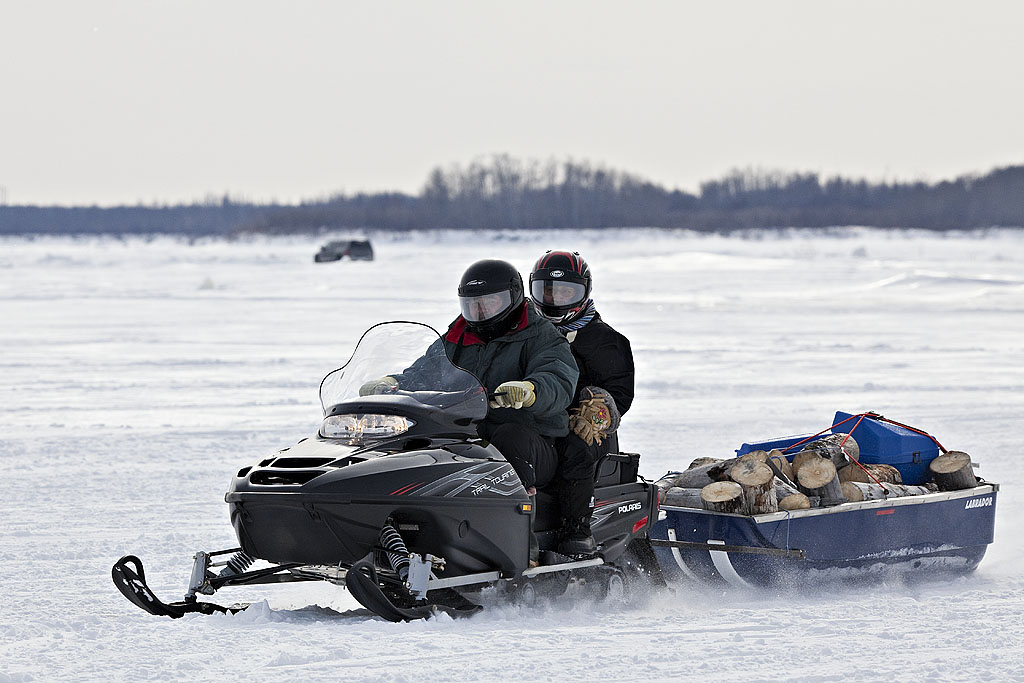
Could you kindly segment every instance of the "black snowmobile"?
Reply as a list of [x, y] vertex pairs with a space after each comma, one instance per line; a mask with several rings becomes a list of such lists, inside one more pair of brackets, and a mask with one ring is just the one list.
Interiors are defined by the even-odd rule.
[[[560, 594], [572, 580], [596, 586], [599, 595], [622, 595], [638, 582], [663, 584], [647, 535], [658, 516], [657, 487], [637, 479], [638, 454], [612, 452], [599, 463], [591, 528], [599, 547], [592, 558], [557, 555], [558, 503], [543, 489], [531, 500], [512, 467], [494, 447], [477, 436], [475, 425], [488, 413], [488, 392], [472, 374], [453, 365], [444, 354], [436, 330], [418, 323], [393, 322], [376, 325], [364, 334], [347, 364], [323, 378], [320, 394], [325, 416], [318, 434], [237, 471], [225, 497], [240, 548], [196, 554], [188, 590], [182, 602], [162, 603], [148, 587], [140, 559], [129, 554], [113, 564], [112, 580], [123, 595], [149, 613], [176, 618], [190, 612], [211, 613], [244, 610], [245, 605], [225, 607], [197, 599], [227, 586], [317, 580], [345, 585], [360, 604], [385, 619], [396, 621], [423, 618], [439, 610], [466, 615], [482, 608], [470, 599], [483, 588], [493, 586], [528, 604], [540, 594]], [[363, 383], [412, 367], [415, 362], [422, 378], [421, 390], [359, 396]], [[531, 528], [540, 547], [540, 565], [530, 567]]]

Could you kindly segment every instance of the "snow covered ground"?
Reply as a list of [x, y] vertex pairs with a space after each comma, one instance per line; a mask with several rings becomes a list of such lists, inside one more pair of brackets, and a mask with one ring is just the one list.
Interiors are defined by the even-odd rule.
[[[313, 264], [320, 238], [195, 242], [172, 239], [0, 239], [0, 466], [3, 507], [0, 540], [0, 681], [166, 679], [255, 680], [880, 680], [1024, 680], [1023, 471], [1020, 446], [1024, 415], [1024, 231], [943, 235], [848, 229], [730, 237], [650, 231], [551, 233], [375, 235], [376, 261]], [[316, 584], [226, 589], [220, 600], [258, 602], [237, 616], [155, 618], [131, 606], [110, 584], [109, 565], [124, 553], [140, 555], [152, 587], [166, 600], [181, 599], [194, 552], [234, 545], [223, 494], [234, 470], [316, 431], [320, 416], [316, 390], [321, 376], [344, 362], [363, 329], [383, 319], [416, 319], [444, 328], [456, 311], [454, 292], [461, 270], [478, 257], [505, 257], [526, 272], [545, 248], [578, 248], [592, 264], [598, 310], [633, 342], [638, 372], [637, 399], [621, 430], [622, 447], [642, 453], [641, 474], [655, 478], [702, 455], [727, 456], [744, 441], [821, 430], [837, 410], [873, 410], [929, 431], [947, 447], [971, 452], [984, 478], [1001, 484], [995, 542], [973, 576], [922, 584], [883, 583], [772, 594], [679, 586], [624, 610], [575, 593], [532, 609], [498, 605], [469, 620], [436, 619], [403, 625], [339, 613], [357, 606], [342, 588]]]

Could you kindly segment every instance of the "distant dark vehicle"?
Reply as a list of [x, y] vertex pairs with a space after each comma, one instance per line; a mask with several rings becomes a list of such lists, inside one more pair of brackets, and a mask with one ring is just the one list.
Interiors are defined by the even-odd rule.
[[320, 251], [314, 257], [315, 262], [324, 262], [337, 261], [347, 256], [352, 260], [363, 260], [372, 261], [374, 257], [372, 247], [368, 240], [341, 240], [339, 241], [332, 241], [321, 247]]

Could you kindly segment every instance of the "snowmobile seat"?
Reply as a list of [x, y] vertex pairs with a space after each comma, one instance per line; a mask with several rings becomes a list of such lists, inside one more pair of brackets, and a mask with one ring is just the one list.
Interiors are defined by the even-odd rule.
[[629, 453], [611, 452], [602, 456], [598, 463], [595, 475], [595, 487], [601, 487], [633, 483], [637, 481], [640, 454], [634, 453]]
[[613, 434], [608, 436], [603, 445], [607, 447], [607, 452], [599, 457], [595, 472], [595, 486], [599, 487], [635, 483], [637, 479], [640, 455], [635, 453], [625, 453], [619, 452], [617, 434]]

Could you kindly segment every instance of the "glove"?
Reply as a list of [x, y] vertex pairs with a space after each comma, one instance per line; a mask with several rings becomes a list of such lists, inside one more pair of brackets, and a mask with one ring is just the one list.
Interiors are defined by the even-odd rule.
[[508, 408], [519, 409], [533, 405], [536, 399], [535, 387], [530, 381], [510, 381], [500, 384], [495, 391], [495, 397], [488, 404], [493, 408]]
[[595, 443], [599, 445], [607, 435], [615, 432], [620, 422], [620, 416], [612, 396], [600, 387], [588, 386], [581, 392], [579, 405], [570, 411], [569, 426], [571, 431], [575, 433], [589, 446]]
[[359, 396], [363, 396], [390, 393], [397, 389], [399, 385], [398, 381], [394, 378], [390, 376], [384, 376], [384, 377], [364, 383], [359, 389]]

